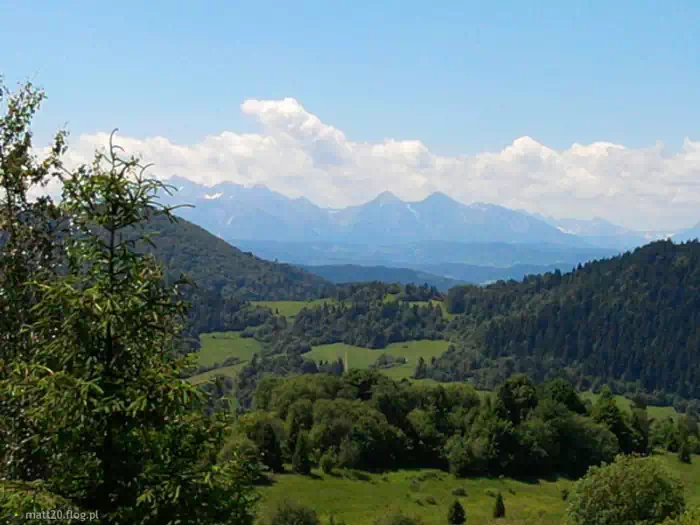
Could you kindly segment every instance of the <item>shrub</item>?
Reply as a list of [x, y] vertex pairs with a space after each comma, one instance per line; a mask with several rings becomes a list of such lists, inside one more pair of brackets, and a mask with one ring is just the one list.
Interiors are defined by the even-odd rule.
[[437, 503], [436, 499], [432, 496], [428, 496], [425, 498], [425, 502], [431, 505], [437, 505]]
[[496, 500], [494, 504], [493, 513], [493, 517], [497, 519], [505, 517], [506, 511], [504, 501], [501, 493], [499, 492], [496, 497]]
[[640, 523], [651, 525], [662, 523], [666, 518], [679, 516], [684, 510], [683, 488], [679, 481], [669, 475], [658, 462], [651, 458], [642, 458], [622, 455], [617, 457], [613, 463], [602, 467], [592, 467], [586, 476], [579, 480], [569, 498], [568, 521], [571, 525], [630, 525]]
[[678, 452], [678, 459], [683, 463], [689, 464], [692, 462], [691, 455], [691, 450], [689, 441], [686, 438], [680, 446]]
[[288, 501], [284, 501], [277, 506], [267, 518], [262, 521], [263, 525], [322, 525], [314, 510], [294, 502]]
[[448, 516], [447, 520], [449, 525], [460, 525], [466, 523], [466, 516], [465, 511], [463, 507], [459, 501], [455, 500], [451, 505], [448, 511]]
[[569, 489], [565, 488], [562, 488], [560, 492], [561, 498], [563, 501], [567, 501], [570, 493]]
[[683, 513], [682, 515], [677, 518], [672, 519], [670, 518], [664, 521], [662, 525], [700, 525], [700, 507], [696, 507]]
[[467, 497], [467, 492], [465, 488], [460, 487], [452, 490], [452, 494], [453, 496], [462, 497]]
[[327, 474], [332, 474], [333, 470], [337, 464], [337, 460], [335, 454], [331, 451], [326, 451], [321, 457], [320, 462], [320, 466], [323, 472]]

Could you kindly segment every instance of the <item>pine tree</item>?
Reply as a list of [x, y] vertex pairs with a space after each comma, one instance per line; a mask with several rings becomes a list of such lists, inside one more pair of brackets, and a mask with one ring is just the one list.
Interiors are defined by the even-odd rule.
[[306, 432], [303, 431], [299, 433], [296, 441], [296, 445], [292, 460], [293, 470], [298, 473], [304, 475], [308, 475], [311, 471], [311, 465], [310, 452]]
[[497, 519], [505, 517], [506, 511], [504, 502], [502, 494], [499, 492], [496, 497], [496, 500], [494, 506], [493, 513], [493, 517]]
[[427, 377], [427, 366], [423, 357], [419, 357], [414, 373], [413, 378], [416, 379], [423, 379]]
[[257, 439], [257, 444], [262, 455], [262, 462], [274, 472], [284, 472], [283, 461], [283, 455], [279, 438], [272, 425], [268, 422], [264, 422], [259, 429]]
[[450, 507], [448, 511], [448, 523], [451, 525], [460, 525], [466, 523], [466, 516], [465, 511], [463, 507], [459, 501], [455, 500]]
[[692, 461], [691, 450], [689, 442], [687, 438], [682, 441], [677, 454], [679, 460], [683, 463], [690, 464]]

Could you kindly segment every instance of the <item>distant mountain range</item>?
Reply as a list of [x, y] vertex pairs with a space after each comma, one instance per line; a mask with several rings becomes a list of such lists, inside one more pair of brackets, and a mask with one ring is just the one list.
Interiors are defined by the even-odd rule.
[[[386, 191], [365, 204], [339, 209], [322, 208], [303, 198], [290, 198], [260, 185], [249, 187], [227, 182], [209, 188], [181, 177], [172, 177], [167, 182], [178, 190], [173, 196], [163, 196], [162, 202], [173, 205], [190, 204], [195, 207], [179, 209], [177, 214], [233, 244], [262, 258], [298, 265], [321, 266], [352, 265], [366, 267], [398, 267], [469, 282], [512, 278], [519, 279], [526, 273], [538, 273], [558, 269], [566, 272], [579, 263], [615, 255], [655, 240], [671, 237], [678, 241], [700, 237], [700, 224], [683, 232], [637, 231], [616, 225], [604, 219], [557, 219], [491, 204], [476, 203], [465, 206], [439, 191], [418, 202], [406, 202]], [[509, 272], [493, 272], [490, 267], [507, 268]]]
[[441, 193], [435, 193], [418, 202], [405, 202], [387, 191], [365, 204], [335, 210], [319, 207], [304, 198], [291, 199], [262, 186], [246, 187], [230, 183], [221, 184], [211, 187], [202, 186], [180, 177], [173, 177], [167, 182], [180, 190], [173, 197], [164, 197], [164, 202], [175, 204], [188, 203], [194, 205], [193, 209], [182, 209], [179, 213], [182, 217], [198, 224], [226, 240], [237, 240], [353, 243], [367, 245], [399, 244], [426, 241], [534, 243], [550, 243], [582, 247], [590, 245], [580, 237], [562, 231], [538, 217], [492, 204], [462, 204]]
[[673, 241], [680, 241], [678, 242], [700, 239], [700, 222], [694, 226], [682, 231], [673, 237]]

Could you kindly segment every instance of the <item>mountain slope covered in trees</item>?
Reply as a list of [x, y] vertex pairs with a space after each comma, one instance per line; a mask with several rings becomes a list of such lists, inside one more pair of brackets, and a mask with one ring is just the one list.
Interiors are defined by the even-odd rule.
[[427, 375], [436, 379], [494, 378], [518, 371], [543, 379], [565, 372], [581, 383], [596, 380], [621, 383], [650, 393], [663, 392], [686, 398], [700, 398], [700, 242], [676, 244], [670, 241], [658, 241], [614, 258], [588, 263], [567, 274], [557, 272], [529, 277], [520, 282], [500, 282], [487, 287], [458, 287], [451, 289], [447, 299], [447, 311], [460, 314], [450, 327], [460, 337], [460, 343], [428, 369]]
[[249, 301], [260, 300], [305, 300], [333, 296], [335, 289], [334, 285], [320, 277], [292, 265], [282, 264], [264, 260], [236, 248], [200, 227], [182, 219], [172, 222], [156, 213], [146, 227], [151, 236], [153, 246], [142, 243], [139, 247], [153, 254], [164, 267], [166, 280], [172, 282], [184, 275], [194, 284], [183, 288], [185, 297], [192, 305], [188, 312], [187, 334], [196, 337], [199, 333], [226, 330], [241, 330], [248, 326], [258, 326], [272, 314], [268, 309], [250, 306]]

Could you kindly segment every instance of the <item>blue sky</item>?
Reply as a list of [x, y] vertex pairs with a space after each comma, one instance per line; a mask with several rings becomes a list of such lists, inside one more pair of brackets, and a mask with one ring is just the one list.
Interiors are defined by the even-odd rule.
[[190, 143], [227, 129], [255, 131], [257, 124], [241, 113], [240, 104], [248, 98], [267, 99], [296, 98], [311, 112], [357, 141], [377, 141], [387, 137], [422, 140], [431, 150], [445, 155], [497, 150], [525, 134], [555, 149], [604, 140], [641, 148], [663, 140], [673, 151], [681, 147], [683, 138], [700, 136], [700, 2], [593, 1], [587, 2], [417, 2], [413, 1], [291, 2], [193, 2], [163, 1], [77, 2], [0, 0], [2, 72], [11, 83], [29, 77], [47, 89], [49, 99], [37, 124], [38, 138], [45, 139], [51, 130], [66, 121], [74, 135], [118, 128], [135, 137], [161, 135], [179, 143]]

